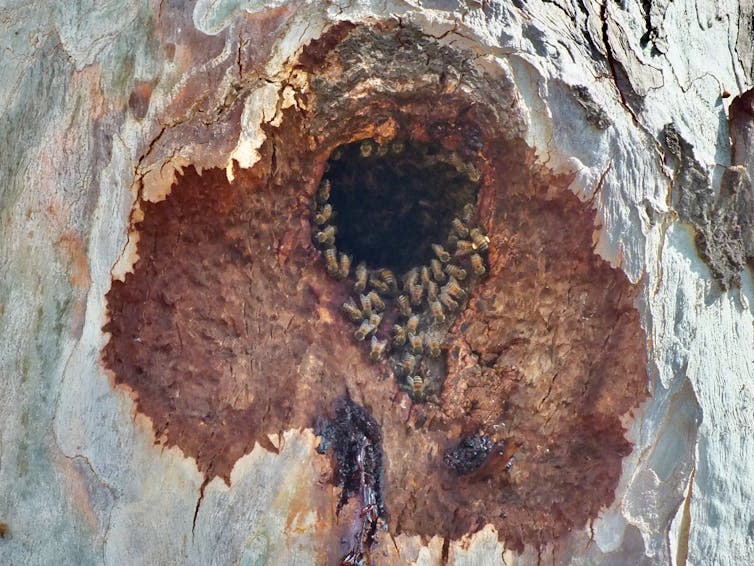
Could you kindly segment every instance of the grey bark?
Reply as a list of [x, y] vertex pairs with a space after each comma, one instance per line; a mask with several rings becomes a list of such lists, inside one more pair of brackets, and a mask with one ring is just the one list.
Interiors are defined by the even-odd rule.
[[[484, 68], [499, 69], [512, 77], [528, 112], [527, 142], [553, 171], [573, 175], [572, 191], [595, 206], [600, 225], [595, 251], [642, 286], [640, 309], [648, 341], [650, 397], [630, 426], [634, 452], [625, 460], [616, 499], [592, 524], [543, 550], [507, 551], [489, 528], [448, 549], [453, 564], [533, 564], [542, 559], [560, 564], [637, 563], [741, 564], [754, 562], [752, 401], [753, 283], [746, 263], [751, 255], [751, 155], [743, 115], [733, 156], [728, 116], [732, 100], [752, 87], [752, 3], [539, 1], [503, 3], [473, 2], [199, 2], [192, 7], [127, 2], [6, 4], [0, 8], [2, 45], [0, 201], [0, 519], [8, 528], [0, 543], [0, 558], [7, 564], [204, 564], [311, 563], [321, 550], [314, 515], [300, 515], [292, 532], [284, 526], [298, 494], [318, 489], [312, 432], [288, 431], [280, 456], [256, 448], [236, 464], [230, 488], [217, 479], [207, 486], [200, 513], [193, 522], [202, 476], [180, 450], [155, 448], [147, 420], [134, 413], [130, 396], [112, 386], [99, 362], [106, 294], [112, 278], [133, 262], [134, 244], [128, 240], [129, 219], [137, 196], [157, 199], [168, 190], [174, 171], [190, 163], [203, 167], [252, 166], [263, 137], [262, 122], [273, 122], [290, 80], [289, 58], [335, 22], [401, 19], [446, 43], [472, 50]], [[442, 540], [397, 536], [394, 545], [406, 563], [439, 564]], [[221, 118], [235, 77], [245, 72], [250, 83], [238, 129], [231, 137]], [[171, 115], [176, 91], [209, 75], [214, 83], [186, 116]], [[197, 114], [205, 116], [205, 133], [195, 131]], [[138, 97], [139, 86], [152, 90], [146, 101]], [[239, 71], [241, 55], [255, 64]]]

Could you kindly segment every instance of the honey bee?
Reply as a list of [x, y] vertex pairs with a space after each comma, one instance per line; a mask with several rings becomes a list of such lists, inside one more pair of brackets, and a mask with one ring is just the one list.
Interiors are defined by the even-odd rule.
[[462, 268], [452, 264], [445, 264], [445, 271], [449, 276], [461, 281], [465, 280], [467, 276], [466, 270]]
[[421, 354], [423, 351], [423, 341], [421, 336], [416, 334], [408, 334], [408, 343], [412, 354]]
[[422, 285], [414, 285], [409, 289], [410, 300], [411, 304], [416, 306], [420, 305], [422, 301], [423, 293], [424, 289]]
[[351, 264], [351, 257], [344, 253], [340, 253], [339, 270], [339, 276], [341, 279], [345, 279], [349, 276]]
[[405, 147], [405, 143], [403, 141], [397, 140], [398, 141], [394, 141], [391, 145], [391, 149], [394, 154], [400, 154], [404, 151]]
[[466, 292], [460, 285], [456, 279], [452, 275], [447, 284], [443, 288], [446, 293], [453, 297], [457, 299], [462, 300], [466, 297]]
[[383, 281], [374, 273], [369, 275], [369, 285], [374, 289], [379, 292], [383, 294], [389, 294], [390, 290], [389, 286]]
[[373, 313], [369, 318], [369, 323], [376, 329], [380, 324], [382, 320], [382, 315], [381, 315], [377, 313]]
[[324, 204], [329, 200], [331, 191], [331, 183], [328, 179], [324, 179], [320, 185], [318, 189], [317, 196], [317, 202]]
[[374, 361], [378, 361], [383, 355], [385, 351], [387, 345], [387, 341], [382, 341], [378, 340], [376, 336], [372, 336], [371, 341], [370, 355], [370, 359]]
[[471, 163], [467, 163], [465, 167], [467, 178], [473, 183], [478, 183], [481, 179], [481, 174], [479, 170]]
[[428, 302], [436, 301], [438, 294], [438, 284], [433, 281], [429, 281], [426, 286], [427, 290], [427, 298]]
[[458, 218], [454, 218], [452, 221], [452, 226], [458, 236], [462, 238], [466, 238], [469, 234], [469, 230], [465, 224]]
[[380, 295], [373, 291], [368, 292], [368, 297], [371, 303], [375, 310], [379, 311], [383, 311], [385, 308], [385, 304]]
[[366, 140], [360, 144], [360, 153], [363, 158], [366, 158], [372, 155], [374, 149], [373, 145], [370, 141]]
[[390, 149], [388, 144], [378, 144], [376, 153], [377, 157], [382, 157], [386, 155]]
[[473, 241], [474, 249], [481, 251], [486, 251], [488, 247], [490, 240], [479, 228], [475, 228], [470, 231], [470, 235]]
[[470, 258], [471, 266], [475, 274], [480, 276], [485, 274], [486, 270], [483, 259], [480, 255], [475, 253]]
[[420, 272], [420, 279], [422, 283], [422, 285], [426, 287], [431, 280], [429, 268], [426, 266], [422, 266]]
[[349, 300], [343, 303], [341, 307], [342, 309], [349, 317], [353, 322], [358, 322], [363, 316], [362, 310], [357, 307], [353, 300], [349, 298]]
[[333, 209], [330, 203], [326, 204], [315, 214], [314, 221], [316, 225], [321, 226], [327, 223], [331, 218], [333, 214]]
[[369, 335], [377, 329], [367, 320], [363, 320], [360, 325], [358, 329], [354, 332], [354, 336], [358, 341], [362, 341]]
[[370, 317], [373, 313], [373, 310], [370, 296], [361, 294], [359, 298], [360, 298], [361, 309], [366, 317]]
[[399, 295], [396, 300], [401, 315], [405, 317], [410, 317], [412, 313], [412, 310], [409, 299], [406, 295]]
[[403, 278], [403, 287], [406, 292], [410, 292], [410, 290], [415, 284], [418, 279], [419, 275], [418, 269], [414, 267], [405, 274]]
[[406, 332], [404, 327], [400, 325], [396, 324], [392, 326], [393, 334], [393, 344], [396, 346], [403, 346], [406, 342]]
[[458, 302], [456, 301], [443, 289], [440, 294], [439, 299], [442, 305], [452, 311], [458, 310], [459, 306]]
[[394, 274], [391, 270], [382, 268], [379, 272], [383, 282], [387, 284], [390, 289], [394, 291], [397, 290], [397, 284], [396, 279]]
[[446, 263], [450, 261], [450, 255], [441, 245], [437, 244], [432, 244], [431, 246], [433, 251], [437, 257], [441, 262]]
[[356, 280], [354, 284], [354, 290], [358, 293], [362, 293], [366, 288], [368, 276], [368, 272], [365, 262], [361, 262], [356, 266], [355, 273]]
[[444, 312], [443, 307], [441, 302], [437, 300], [430, 302], [430, 306], [433, 317], [436, 322], [441, 323], [445, 322], [446, 318]]
[[417, 360], [415, 356], [407, 353], [402, 359], [400, 365], [401, 370], [405, 375], [409, 375], [414, 372], [417, 365]]
[[446, 162], [455, 167], [458, 172], [463, 172], [464, 166], [463, 162], [458, 154], [454, 151], [447, 155]]
[[419, 324], [419, 317], [415, 315], [408, 318], [406, 325], [406, 332], [410, 334], [416, 334]]
[[437, 338], [433, 338], [427, 337], [426, 344], [427, 348], [429, 357], [436, 358], [440, 357], [441, 353], [441, 346], [440, 342]]
[[438, 259], [434, 258], [430, 260], [430, 266], [434, 280], [439, 283], [445, 282], [446, 277], [442, 267], [442, 263]]
[[337, 277], [339, 270], [337, 258], [337, 250], [331, 247], [324, 250], [324, 255], [326, 263], [326, 269], [328, 274], [332, 277]]
[[315, 238], [318, 243], [322, 245], [330, 246], [334, 245], [335, 241], [336, 230], [335, 226], [328, 226], [322, 230], [316, 233]]
[[463, 211], [461, 217], [463, 221], [467, 225], [471, 223], [474, 217], [475, 211], [475, 207], [472, 203], [468, 203], [463, 207]]
[[425, 388], [425, 383], [423, 378], [419, 375], [415, 375], [413, 376], [409, 375], [406, 379], [410, 394], [411, 392], [414, 397], [420, 398], [424, 396]]
[[456, 247], [455, 256], [460, 257], [468, 255], [474, 252], [475, 250], [474, 244], [470, 241], [466, 240], [458, 240], [456, 243]]
[[337, 161], [341, 159], [343, 154], [343, 151], [341, 147], [337, 147], [331, 154], [329, 159]]

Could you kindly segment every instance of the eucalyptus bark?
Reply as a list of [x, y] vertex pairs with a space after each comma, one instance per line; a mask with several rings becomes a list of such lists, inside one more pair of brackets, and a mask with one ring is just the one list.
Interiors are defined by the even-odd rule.
[[[169, 411], [179, 387], [159, 389], [168, 416], [159, 421], [159, 404], [102, 357], [110, 339], [108, 296], [148, 254], [138, 231], [194, 182], [212, 186], [246, 217], [225, 180], [272, 189], [300, 182], [300, 195], [311, 196], [318, 176], [298, 174], [310, 165], [321, 177], [330, 149], [342, 143], [395, 135], [359, 106], [400, 114], [399, 93], [416, 132], [429, 106], [410, 93], [433, 93], [442, 75], [448, 120], [464, 122], [463, 103], [472, 100], [487, 148], [484, 187], [510, 181], [515, 207], [543, 198], [567, 220], [551, 223], [564, 256], [591, 239], [594, 249], [582, 265], [587, 293], [630, 284], [611, 307], [640, 321], [642, 351], [637, 355], [629, 331], [608, 335], [597, 361], [615, 346], [604, 400], [625, 428], [626, 455], [616, 440], [613, 495], [588, 518], [562, 534], [554, 525], [539, 539], [533, 527], [517, 538], [512, 528], [483, 515], [465, 539], [426, 518], [393, 522], [402, 511], [392, 508], [369, 554], [375, 564], [695, 563], [728, 564], [754, 561], [751, 521], [754, 448], [751, 430], [753, 313], [750, 263], [754, 254], [751, 166], [752, 5], [730, 1], [714, 7], [692, 2], [367, 2], [363, 3], [199, 2], [192, 6], [165, 3], [29, 4], [2, 7], [3, 62], [0, 179], [0, 420], [0, 555], [5, 563], [283, 564], [338, 563], [344, 527], [334, 512], [340, 493], [330, 484], [333, 463], [318, 452], [317, 426], [289, 416], [288, 395], [264, 414], [287, 425], [239, 442], [232, 433], [216, 442], [181, 433], [179, 420], [199, 417]], [[307, 244], [280, 236], [275, 252], [291, 314], [318, 298], [318, 315], [329, 321], [339, 316], [314, 251], [298, 291], [285, 274]], [[304, 384], [291, 395], [293, 406], [320, 401], [305, 380], [350, 355], [339, 349], [324, 363], [324, 344], [303, 353], [269, 381]], [[544, 306], [515, 260], [491, 250], [489, 261], [524, 275], [509, 288], [533, 309]], [[390, 41], [406, 37], [427, 56], [427, 69], [420, 72], [411, 57], [391, 68]], [[470, 393], [451, 379], [439, 395], [450, 423]], [[599, 491], [592, 462], [567, 469], [584, 492]], [[279, 208], [264, 206], [270, 225], [296, 207], [298, 193], [279, 192]], [[581, 442], [609, 446], [607, 427], [588, 419]], [[217, 209], [191, 208], [197, 232], [215, 230]], [[583, 321], [573, 321], [556, 344], [584, 348]], [[486, 360], [483, 344], [470, 350], [479, 366], [497, 372], [507, 349]], [[142, 240], [157, 243], [161, 232], [176, 228], [169, 213]], [[473, 302], [464, 319], [471, 327], [484, 318], [484, 302]], [[283, 321], [264, 319], [273, 344], [288, 331]], [[478, 206], [493, 226], [495, 191]], [[394, 417], [417, 418], [404, 394]], [[555, 378], [542, 384], [521, 370], [531, 389], [560, 387]], [[401, 456], [387, 450], [388, 483]], [[382, 437], [387, 448], [399, 435], [384, 422]], [[534, 480], [517, 476], [515, 460], [509, 472], [511, 486]], [[218, 416], [214, 388], [204, 414]], [[411, 482], [426, 483], [433, 470], [422, 468]], [[372, 49], [359, 53], [355, 38], [367, 38]], [[517, 235], [545, 241], [546, 229]], [[491, 230], [492, 248], [509, 239]], [[356, 375], [369, 371], [353, 352]], [[242, 403], [236, 396], [221, 399], [224, 408]], [[229, 391], [261, 394], [235, 383]], [[646, 381], [631, 380], [639, 363]], [[197, 252], [193, 264], [214, 260]], [[562, 285], [574, 305], [578, 294]], [[442, 449], [435, 436], [424, 445]], [[403, 510], [418, 505], [406, 496]], [[204, 399], [201, 388], [185, 393]]]

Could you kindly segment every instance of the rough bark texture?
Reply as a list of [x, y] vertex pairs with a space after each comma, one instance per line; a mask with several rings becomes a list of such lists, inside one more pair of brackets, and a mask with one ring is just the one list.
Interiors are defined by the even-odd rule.
[[[751, 124], [752, 14], [751, 4], [562, 2], [247, 3], [221, 2], [41, 6], [1, 7], [4, 45], [0, 182], [0, 372], [5, 390], [0, 405], [0, 557], [9, 564], [72, 563], [337, 563], [350, 552], [366, 550], [375, 564], [747, 563], [754, 560], [751, 527], [754, 444], [751, 438], [752, 256]], [[389, 362], [372, 363], [340, 308], [354, 282], [328, 279], [322, 254], [312, 243], [310, 205], [336, 146], [366, 139], [431, 146], [449, 163], [458, 158], [479, 172], [476, 220], [491, 238], [486, 275], [468, 286], [469, 302], [441, 326], [421, 319], [427, 333], [442, 337], [444, 365], [427, 400], [403, 392], [400, 372]]]

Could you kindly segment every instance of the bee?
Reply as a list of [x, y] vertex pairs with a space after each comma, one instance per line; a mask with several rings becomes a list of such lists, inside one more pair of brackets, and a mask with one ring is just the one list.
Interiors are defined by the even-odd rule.
[[349, 276], [351, 265], [351, 257], [344, 253], [340, 253], [339, 270], [339, 276], [341, 279], [345, 279]]
[[468, 203], [464, 205], [461, 217], [463, 221], [467, 225], [471, 223], [474, 217], [475, 211], [475, 207], [472, 203]]
[[317, 192], [317, 201], [323, 204], [327, 202], [330, 197], [331, 187], [331, 183], [328, 179], [324, 179], [320, 185]]
[[361, 262], [356, 266], [355, 273], [356, 280], [354, 284], [354, 291], [361, 293], [366, 289], [368, 274], [367, 268], [365, 262]]
[[380, 295], [373, 291], [368, 292], [368, 297], [372, 305], [376, 311], [383, 311], [385, 308], [385, 304]]
[[387, 345], [387, 341], [382, 341], [378, 340], [376, 336], [372, 336], [371, 341], [370, 355], [370, 359], [374, 361], [378, 361], [383, 355], [385, 351]]
[[488, 247], [490, 240], [479, 228], [475, 228], [470, 231], [470, 235], [473, 241], [474, 249], [481, 251], [486, 251]]
[[414, 372], [417, 365], [417, 361], [416, 356], [406, 353], [400, 363], [400, 367], [402, 371], [405, 375], [409, 375]]
[[405, 317], [410, 317], [412, 313], [412, 310], [409, 299], [406, 295], [399, 295], [396, 300], [401, 315]]
[[466, 240], [458, 240], [456, 243], [456, 247], [455, 256], [460, 257], [468, 255], [474, 252], [475, 248], [473, 242]]
[[433, 317], [436, 322], [441, 323], [445, 322], [446, 318], [444, 312], [442, 303], [438, 300], [430, 302], [430, 306]]
[[459, 306], [458, 302], [455, 300], [443, 289], [440, 294], [439, 299], [442, 305], [443, 305], [447, 308], [452, 311], [457, 310]]
[[357, 307], [353, 300], [349, 298], [349, 300], [343, 303], [341, 307], [342, 309], [349, 317], [353, 322], [357, 322], [364, 316], [362, 310]]
[[341, 159], [343, 154], [343, 151], [341, 147], [337, 147], [331, 154], [329, 159], [337, 161]]
[[408, 334], [408, 344], [410, 348], [412, 354], [421, 354], [423, 351], [423, 341], [421, 336], [416, 334]]
[[470, 260], [472, 269], [475, 274], [480, 276], [485, 274], [486, 270], [483, 259], [480, 255], [475, 253], [471, 255]]
[[382, 157], [386, 155], [390, 149], [388, 144], [378, 144], [376, 154], [378, 157]]
[[462, 300], [466, 297], [466, 293], [455, 278], [451, 276], [447, 284], [443, 288], [447, 294], [457, 299]]
[[361, 294], [359, 298], [360, 298], [361, 309], [366, 317], [370, 317], [373, 313], [371, 299], [369, 295], [365, 295]]
[[354, 332], [354, 336], [358, 341], [362, 341], [369, 335], [377, 329], [367, 320], [363, 320], [360, 325], [358, 329]]
[[467, 271], [462, 268], [452, 264], [445, 264], [445, 271], [449, 276], [461, 281], [465, 280], [467, 276]]
[[374, 149], [373, 145], [370, 141], [366, 140], [360, 144], [360, 153], [363, 158], [366, 158], [372, 155]]
[[446, 278], [442, 268], [442, 264], [437, 258], [432, 258], [430, 261], [430, 266], [434, 280], [438, 283], [444, 283]]
[[377, 313], [373, 313], [369, 318], [369, 323], [376, 329], [380, 324], [382, 320], [382, 315], [381, 315]]
[[426, 287], [427, 289], [427, 298], [428, 302], [436, 301], [438, 294], [438, 284], [433, 281], [429, 281]]
[[379, 278], [374, 273], [369, 275], [369, 285], [374, 289], [383, 294], [388, 294], [390, 290], [389, 286], [383, 281]]
[[337, 258], [337, 250], [331, 247], [324, 250], [324, 255], [326, 263], [326, 269], [328, 274], [332, 277], [336, 277], [339, 272], [339, 268]]
[[336, 230], [335, 226], [329, 226], [320, 231], [318, 231], [315, 236], [316, 241], [321, 245], [330, 246], [334, 245], [335, 241]]
[[425, 387], [425, 383], [423, 378], [419, 375], [413, 375], [415, 376], [408, 375], [406, 380], [410, 393], [412, 393], [414, 397], [420, 398], [424, 396]]
[[393, 334], [393, 344], [396, 346], [403, 346], [406, 342], [406, 332], [404, 327], [400, 325], [396, 324], [392, 326]]
[[410, 290], [416, 283], [418, 279], [419, 275], [418, 269], [414, 267], [405, 274], [403, 278], [403, 288], [406, 292], [410, 292]]
[[400, 154], [404, 151], [405, 147], [405, 143], [403, 141], [397, 140], [399, 141], [394, 141], [391, 145], [391, 149], [394, 154]]
[[455, 152], [451, 152], [447, 157], [447, 162], [455, 168], [459, 172], [463, 172], [464, 165], [459, 155]]
[[380, 271], [380, 275], [382, 279], [389, 287], [393, 291], [397, 290], [397, 284], [396, 279], [394, 274], [391, 270], [382, 268]]
[[409, 289], [410, 300], [411, 304], [416, 306], [420, 305], [422, 301], [423, 293], [424, 289], [422, 285], [414, 285]]
[[450, 261], [450, 255], [441, 245], [437, 244], [432, 244], [431, 246], [433, 251], [437, 257], [441, 262], [446, 263]]
[[316, 225], [321, 226], [325, 224], [332, 218], [333, 214], [333, 209], [330, 203], [326, 204], [315, 214], [314, 221]]
[[455, 232], [459, 237], [464, 238], [468, 237], [469, 234], [469, 230], [465, 224], [458, 218], [454, 218], [452, 221], [452, 226]]
[[465, 166], [467, 177], [472, 183], [478, 183], [481, 179], [481, 174], [479, 170], [471, 163], [467, 163]]
[[426, 266], [422, 266], [420, 270], [420, 278], [422, 285], [426, 287], [426, 286], [431, 280], [430, 272], [428, 267]]
[[440, 342], [437, 338], [433, 338], [427, 337], [426, 344], [427, 348], [429, 357], [436, 358], [440, 357], [441, 353], [441, 346]]
[[410, 334], [416, 334], [419, 324], [419, 317], [415, 315], [408, 318], [406, 325], [406, 332]]

